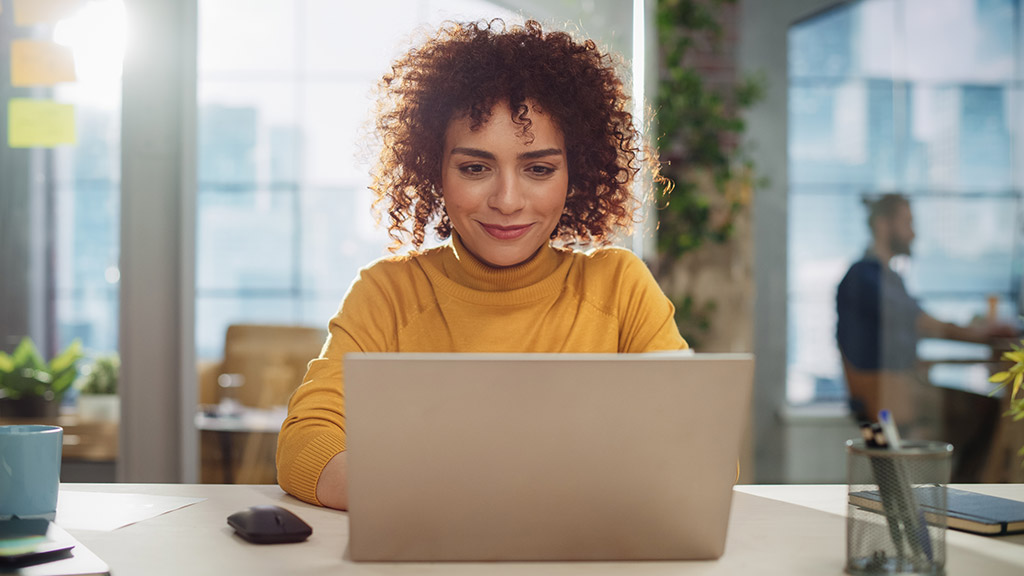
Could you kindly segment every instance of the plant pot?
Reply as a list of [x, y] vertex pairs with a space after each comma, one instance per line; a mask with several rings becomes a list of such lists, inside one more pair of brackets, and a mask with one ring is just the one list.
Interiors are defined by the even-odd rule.
[[36, 395], [32, 395], [17, 399], [7, 398], [0, 399], [0, 417], [9, 418], [54, 418], [58, 417], [60, 401], [59, 399], [48, 399], [44, 397]]
[[90, 421], [97, 422], [118, 422], [120, 414], [120, 399], [118, 395], [114, 394], [80, 394], [78, 398], [77, 409], [78, 416], [81, 421], [86, 422]]

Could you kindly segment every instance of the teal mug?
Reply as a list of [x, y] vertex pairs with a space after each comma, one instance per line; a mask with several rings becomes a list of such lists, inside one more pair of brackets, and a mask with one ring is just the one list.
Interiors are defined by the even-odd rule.
[[62, 452], [63, 430], [57, 426], [33, 425], [0, 426], [0, 519], [21, 518], [44, 518], [50, 520], [55, 518]]

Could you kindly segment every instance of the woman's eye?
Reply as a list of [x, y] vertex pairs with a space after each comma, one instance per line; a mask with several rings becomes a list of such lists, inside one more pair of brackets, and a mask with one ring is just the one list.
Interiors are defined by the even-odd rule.
[[526, 170], [532, 175], [535, 176], [547, 176], [554, 173], [555, 169], [547, 166], [539, 165], [531, 166]]
[[467, 175], [478, 175], [486, 171], [487, 167], [481, 164], [469, 164], [471, 165], [466, 165], [459, 168], [460, 172]]

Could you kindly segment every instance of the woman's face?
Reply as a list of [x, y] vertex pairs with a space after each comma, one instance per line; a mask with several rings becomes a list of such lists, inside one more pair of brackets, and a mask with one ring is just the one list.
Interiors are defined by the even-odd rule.
[[504, 267], [519, 264], [530, 258], [548, 241], [560, 218], [568, 190], [568, 168], [563, 136], [548, 115], [527, 100], [532, 138], [518, 134], [521, 127], [512, 122], [508, 104], [495, 105], [487, 122], [475, 131], [471, 130], [468, 116], [457, 117], [449, 123], [445, 137], [442, 165], [442, 193], [449, 218], [467, 248], [479, 259], [493, 267]]

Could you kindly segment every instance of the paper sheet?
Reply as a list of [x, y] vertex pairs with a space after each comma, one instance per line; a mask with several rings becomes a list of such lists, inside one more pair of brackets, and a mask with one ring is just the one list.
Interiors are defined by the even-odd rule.
[[51, 85], [61, 82], [71, 82], [76, 80], [73, 52], [70, 48], [51, 42], [22, 39], [16, 39], [11, 42], [11, 85], [18, 86]]
[[13, 98], [8, 101], [8, 146], [14, 148], [49, 147], [64, 144], [72, 144], [76, 142], [74, 105], [63, 104], [48, 100], [40, 100], [20, 98]]
[[13, 0], [13, 12], [16, 26], [27, 26], [46, 23], [53, 23], [70, 16], [80, 7], [82, 0]]
[[78, 492], [62, 489], [59, 495], [55, 523], [67, 530], [79, 530], [110, 531], [158, 516], [206, 500], [201, 498], [121, 493], [89, 492]]

